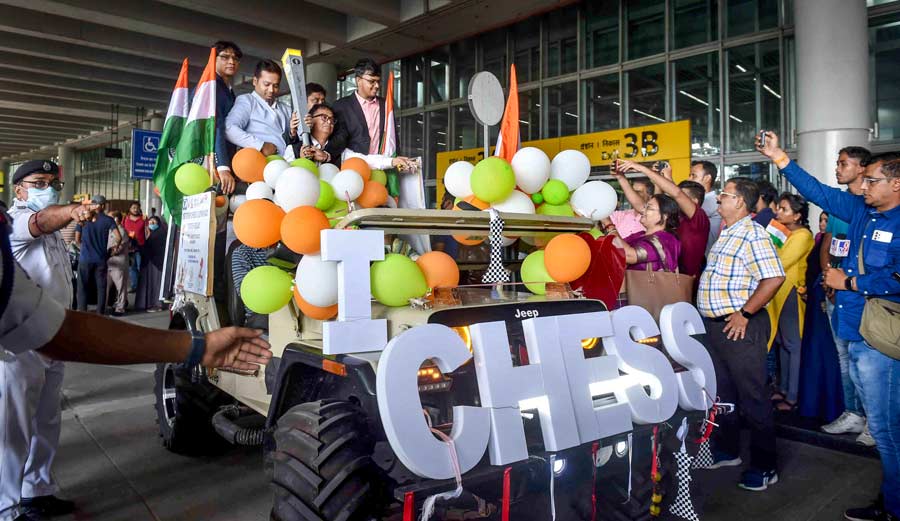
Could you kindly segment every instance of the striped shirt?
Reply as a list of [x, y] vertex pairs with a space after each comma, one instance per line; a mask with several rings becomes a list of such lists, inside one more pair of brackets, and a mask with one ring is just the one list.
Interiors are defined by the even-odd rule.
[[731, 226], [724, 228], [709, 253], [707, 266], [701, 276], [697, 298], [697, 307], [702, 315], [708, 317], [719, 317], [734, 313], [744, 306], [763, 279], [784, 276], [784, 271], [776, 250], [767, 232], [748, 215]]

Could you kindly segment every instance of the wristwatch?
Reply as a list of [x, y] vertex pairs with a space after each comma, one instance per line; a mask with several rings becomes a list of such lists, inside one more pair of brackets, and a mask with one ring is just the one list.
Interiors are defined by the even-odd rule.
[[191, 332], [191, 348], [188, 357], [185, 362], [185, 364], [189, 369], [199, 365], [202, 360], [206, 350], [206, 338], [202, 331], [195, 330]]
[[844, 285], [846, 290], [851, 291], [853, 291], [852, 280], [853, 277], [848, 276], [845, 279]]
[[754, 314], [749, 312], [743, 308], [739, 308], [741, 309], [739, 310], [741, 314], [744, 318], [748, 319], [752, 318], [753, 315]]

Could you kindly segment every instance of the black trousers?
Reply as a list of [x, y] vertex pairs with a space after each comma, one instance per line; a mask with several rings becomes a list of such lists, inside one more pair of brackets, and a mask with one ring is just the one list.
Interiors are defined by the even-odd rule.
[[776, 469], [776, 450], [774, 417], [768, 389], [766, 385], [767, 369], [767, 346], [771, 325], [767, 314], [762, 311], [757, 313], [749, 320], [745, 337], [741, 340], [729, 340], [723, 330], [727, 323], [704, 318], [708, 347], [716, 372], [718, 394], [722, 402], [735, 403], [736, 409], [735, 413], [715, 418], [720, 427], [714, 430], [713, 443], [717, 450], [733, 456], [740, 456], [741, 419], [750, 430], [750, 466], [758, 470], [767, 471]]
[[97, 312], [104, 315], [106, 311], [107, 287], [107, 263], [104, 261], [97, 263], [91, 263], [79, 262], [78, 275], [79, 279], [78, 284], [77, 298], [78, 310], [83, 311], [87, 311], [87, 305], [89, 292], [89, 288], [93, 288], [96, 290], [97, 302]]

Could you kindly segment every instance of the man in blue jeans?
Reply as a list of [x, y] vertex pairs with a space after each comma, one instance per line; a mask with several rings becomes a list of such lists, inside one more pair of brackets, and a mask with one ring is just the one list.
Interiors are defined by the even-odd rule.
[[108, 245], [109, 233], [113, 232], [118, 242], [122, 240], [121, 235], [113, 219], [105, 215], [107, 199], [102, 195], [95, 195], [92, 199], [92, 203], [99, 205], [99, 211], [93, 221], [78, 225], [76, 229], [76, 243], [80, 244], [80, 254], [78, 272], [78, 289], [77, 298], [78, 310], [87, 311], [88, 294], [91, 288], [96, 289], [97, 303], [97, 313], [106, 314], [107, 274], [107, 261], [109, 257]]
[[[858, 434], [857, 443], [871, 447], [876, 444], [866, 426], [865, 414], [857, 392], [858, 383], [851, 378], [850, 369], [849, 342], [838, 335], [834, 325], [834, 290], [828, 289], [829, 298], [825, 300], [826, 310], [839, 361], [845, 406], [844, 412], [834, 421], [820, 428], [825, 432], [831, 434], [839, 434], [854, 433]], [[835, 175], [838, 184], [847, 186], [847, 192], [856, 195], [862, 195], [862, 180], [867, 164], [872, 154], [865, 148], [857, 146], [848, 146], [840, 150], [836, 164]], [[848, 242], [849, 223], [836, 217], [830, 217], [823, 240], [819, 261], [822, 267], [823, 277], [831, 263], [830, 250], [838, 251]]]
[[[868, 417], [868, 426], [879, 452], [883, 469], [881, 496], [870, 507], [849, 509], [845, 513], [845, 518], [854, 521], [900, 521], [900, 360], [892, 358], [871, 347], [859, 332], [866, 296], [874, 296], [900, 303], [900, 282], [892, 277], [892, 273], [900, 268], [900, 153], [873, 155], [867, 163], [862, 183], [862, 197], [822, 184], [789, 159], [778, 146], [778, 136], [767, 131], [764, 145], [757, 137], [756, 148], [775, 163], [786, 178], [803, 195], [830, 214], [850, 223], [847, 237], [851, 242], [850, 252], [839, 268], [829, 268], [825, 273], [825, 285], [836, 290], [835, 328], [839, 336], [849, 341], [850, 370], [859, 386], [860, 396]], [[860, 275], [860, 254], [863, 271]]]

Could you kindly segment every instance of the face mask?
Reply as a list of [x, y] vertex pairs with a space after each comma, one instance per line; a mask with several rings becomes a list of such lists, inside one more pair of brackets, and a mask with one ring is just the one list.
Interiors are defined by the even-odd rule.
[[37, 212], [49, 206], [57, 204], [59, 199], [59, 192], [50, 187], [42, 189], [32, 188], [28, 188], [28, 198], [26, 206], [33, 211]]
[[159, 227], [159, 225], [157, 224], [150, 224], [149, 227], [150, 230], [153, 231], [157, 230]]

